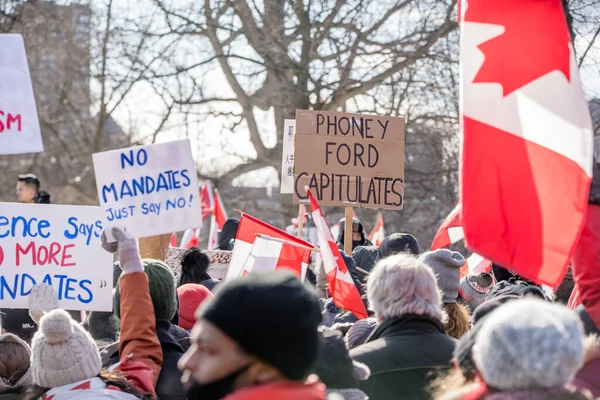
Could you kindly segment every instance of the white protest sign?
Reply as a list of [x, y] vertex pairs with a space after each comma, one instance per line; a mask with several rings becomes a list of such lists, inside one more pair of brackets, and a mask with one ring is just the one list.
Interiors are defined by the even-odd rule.
[[102, 230], [102, 210], [98, 207], [60, 205], [0, 203], [0, 308], [28, 308], [29, 296], [32, 286], [42, 282], [52, 285], [57, 292], [60, 308], [73, 310], [112, 311], [113, 255], [102, 249], [99, 238]]
[[294, 187], [294, 147], [295, 125], [295, 119], [285, 119], [284, 122], [283, 142], [282, 161], [280, 194], [289, 194], [293, 193]]
[[195, 164], [191, 152], [190, 143], [188, 139], [171, 142], [116, 150], [93, 154], [93, 158], [99, 202], [104, 211], [103, 223], [106, 228], [108, 241], [114, 242], [110, 229], [116, 226], [124, 229], [135, 237], [144, 237], [180, 231], [200, 226], [202, 222], [201, 210]]
[[14, 154], [43, 152], [43, 145], [37, 112], [31, 80], [22, 36], [18, 34], [0, 34], [0, 154]]

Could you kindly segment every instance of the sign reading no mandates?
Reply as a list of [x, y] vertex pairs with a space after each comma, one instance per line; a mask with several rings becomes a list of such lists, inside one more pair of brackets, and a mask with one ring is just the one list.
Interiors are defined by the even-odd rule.
[[304, 187], [309, 186], [321, 205], [365, 207], [369, 208], [402, 209], [403, 201], [405, 121], [403, 117], [393, 117], [318, 111], [296, 110], [295, 160], [294, 175], [294, 204], [308, 202]]

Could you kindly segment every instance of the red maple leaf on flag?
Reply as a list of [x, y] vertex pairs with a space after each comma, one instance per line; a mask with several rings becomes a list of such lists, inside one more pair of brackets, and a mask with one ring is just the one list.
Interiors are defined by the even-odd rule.
[[[477, 46], [485, 54], [485, 60], [472, 83], [498, 83], [502, 85], [505, 96], [552, 71], [557, 70], [564, 74], [567, 80], [570, 80], [570, 38], [561, 2], [557, 0], [524, 1], [520, 0], [469, 0], [466, 7], [465, 21], [501, 25], [505, 28], [503, 33]], [[513, 11], [519, 8], [519, 12]]]

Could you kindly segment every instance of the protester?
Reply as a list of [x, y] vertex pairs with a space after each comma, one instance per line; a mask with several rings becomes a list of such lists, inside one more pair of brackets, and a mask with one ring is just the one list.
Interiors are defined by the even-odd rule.
[[450, 369], [453, 349], [457, 340], [445, 334], [443, 324], [446, 319], [442, 306], [441, 296], [432, 270], [409, 254], [398, 254], [379, 261], [370, 274], [367, 283], [367, 290], [370, 307], [375, 311], [375, 315], [380, 323], [366, 343], [351, 350], [350, 354], [352, 358], [367, 365], [371, 371], [370, 378], [359, 386], [372, 400], [389, 399], [428, 399], [428, 385], [438, 372]]
[[122, 295], [119, 302], [122, 312], [120, 342], [120, 362], [114, 370], [102, 369], [99, 352], [91, 336], [62, 309], [46, 310], [56, 304], [56, 292], [48, 285], [42, 284], [34, 286], [30, 295], [30, 310], [34, 319], [41, 309], [45, 312], [39, 321], [39, 329], [34, 336], [32, 343], [31, 367], [33, 383], [23, 398], [27, 400], [40, 398], [58, 400], [85, 397], [107, 397], [106, 389], [111, 388], [110, 397], [118, 399], [150, 398], [155, 395], [154, 387], [157, 381], [162, 361], [162, 356], [159, 343], [155, 333], [154, 313], [148, 287], [147, 277], [143, 273], [137, 242], [115, 227], [113, 234], [119, 243], [106, 244], [106, 239], [103, 232], [103, 245], [111, 252], [117, 251], [123, 271], [119, 284]]
[[357, 269], [357, 275], [361, 282], [365, 283], [368, 275], [368, 273], [372, 270], [377, 260], [378, 247], [374, 246], [357, 246], [352, 253], [352, 257], [356, 265]]
[[316, 374], [327, 387], [327, 394], [337, 393], [345, 400], [366, 400], [368, 398], [364, 392], [358, 389], [359, 381], [365, 381], [369, 376], [370, 372], [367, 366], [351, 359], [346, 348], [341, 331], [325, 329], [321, 331], [321, 343], [319, 356], [312, 371]]
[[[184, 329], [170, 323], [178, 308], [174, 276], [169, 267], [160, 260], [144, 259], [140, 262], [143, 270], [147, 276], [150, 296], [154, 310], [156, 335], [159, 341], [163, 356], [163, 361], [156, 387], [156, 393], [160, 399], [185, 399], [185, 391], [181, 382], [181, 374], [177, 368], [177, 362], [189, 347], [189, 335]], [[115, 314], [121, 318], [120, 295], [120, 288], [118, 284], [114, 297], [113, 305]], [[112, 354], [108, 353], [109, 361], [104, 364], [113, 364], [118, 355], [114, 350]]]
[[378, 249], [378, 255], [377, 259], [380, 260], [392, 255], [400, 253], [406, 253], [418, 256], [420, 253], [420, 248], [417, 239], [410, 234], [400, 233], [394, 233], [384, 239]]
[[216, 399], [237, 400], [272, 399], [303, 400], [321, 400], [325, 398], [325, 387], [315, 375], [307, 376], [318, 356], [319, 338], [317, 329], [321, 317], [317, 298], [290, 272], [277, 271], [269, 274], [249, 274], [222, 284], [215, 294], [214, 298], [204, 304], [196, 314], [196, 323], [192, 331], [192, 346], [180, 361], [180, 368], [183, 372], [183, 381], [189, 390], [188, 400], [211, 400]]
[[228, 219], [224, 224], [219, 234], [218, 240], [219, 244], [217, 248], [219, 250], [225, 250], [229, 251], [233, 250], [233, 248], [238, 228], [239, 221], [234, 219]]
[[565, 385], [571, 381], [584, 362], [583, 327], [577, 315], [563, 306], [549, 303], [538, 299], [529, 298], [507, 302], [490, 314], [482, 323], [473, 347], [473, 358], [482, 381], [468, 385], [455, 391], [440, 396], [441, 399], [460, 399], [467, 398], [475, 400], [552, 399], [587, 399], [584, 393]]
[[50, 195], [46, 192], [40, 190], [40, 182], [36, 175], [32, 174], [26, 174], [24, 175], [19, 175], [16, 190], [17, 199], [21, 203], [33, 203], [50, 204]]
[[27, 343], [30, 344], [34, 334], [37, 330], [37, 325], [31, 317], [26, 309], [0, 309], [2, 333], [10, 333], [15, 335]]
[[30, 361], [31, 353], [31, 349], [27, 343], [15, 335], [7, 333], [0, 335], [0, 400], [18, 400], [27, 386], [31, 384], [31, 365]]
[[[364, 228], [361, 222], [358, 218], [352, 218], [352, 247], [353, 251], [357, 246], [372, 246], [373, 244], [367, 239], [365, 235]], [[345, 218], [342, 218], [339, 222], [339, 234], [336, 243], [339, 248], [343, 250], [344, 249], [345, 231]]]
[[470, 318], [470, 314], [465, 306], [457, 302], [460, 283], [460, 269], [465, 265], [466, 261], [464, 257], [459, 253], [446, 249], [441, 249], [425, 253], [418, 259], [432, 269], [436, 275], [438, 286], [442, 292], [443, 307], [448, 317], [444, 327], [447, 334], [457, 339], [464, 335], [469, 330]]
[[210, 265], [210, 259], [206, 253], [196, 247], [193, 247], [186, 250], [181, 259], [181, 275], [177, 286], [181, 286], [190, 283], [199, 284], [204, 281], [210, 280], [211, 278], [207, 271]]
[[19, 175], [17, 184], [16, 189], [16, 194], [17, 198], [20, 203], [35, 203], [35, 199], [38, 193], [40, 185], [39, 179], [33, 174], [26, 174], [24, 175]]
[[179, 326], [188, 331], [192, 329], [195, 322], [195, 313], [199, 306], [206, 300], [213, 297], [212, 293], [205, 286], [189, 283], [191, 284], [185, 284], [177, 288], [177, 293], [179, 300]]

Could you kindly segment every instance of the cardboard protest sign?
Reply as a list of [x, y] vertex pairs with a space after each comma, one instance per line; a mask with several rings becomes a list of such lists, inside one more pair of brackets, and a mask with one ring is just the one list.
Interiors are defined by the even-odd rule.
[[107, 237], [110, 242], [114, 241], [109, 229], [115, 226], [123, 228], [137, 238], [180, 231], [200, 226], [202, 222], [201, 210], [195, 165], [191, 152], [189, 140], [181, 140], [167, 143], [121, 149], [94, 154], [93, 158], [99, 202], [104, 211], [103, 221], [107, 229]]
[[294, 183], [294, 147], [295, 125], [295, 120], [285, 119], [284, 122], [284, 130], [282, 140], [283, 145], [282, 158], [282, 163], [280, 185], [280, 194], [289, 194], [293, 193]]
[[296, 110], [296, 116], [294, 204], [309, 202], [303, 187], [309, 186], [320, 205], [362, 207], [392, 209], [401, 209], [403, 204], [404, 156], [404, 134], [405, 120], [401, 117], [395, 117], [318, 111]]
[[99, 238], [102, 230], [102, 210], [98, 207], [8, 203], [0, 203], [0, 308], [28, 308], [29, 297], [32, 286], [42, 282], [52, 285], [57, 292], [60, 308], [75, 310], [112, 311], [113, 255], [102, 249]]
[[22, 36], [18, 34], [0, 34], [0, 93], [0, 154], [14, 154], [43, 152], [43, 144], [33, 90], [26, 55], [24, 42]]
[[[205, 251], [211, 261], [211, 263], [208, 269], [208, 273], [213, 279], [224, 280], [227, 274], [232, 253], [231, 251], [217, 250], [210, 250]], [[178, 283], [181, 275], [181, 259], [183, 255], [188, 249], [184, 248], [169, 248], [168, 254], [165, 262], [172, 270], [175, 276], [175, 281]]]

